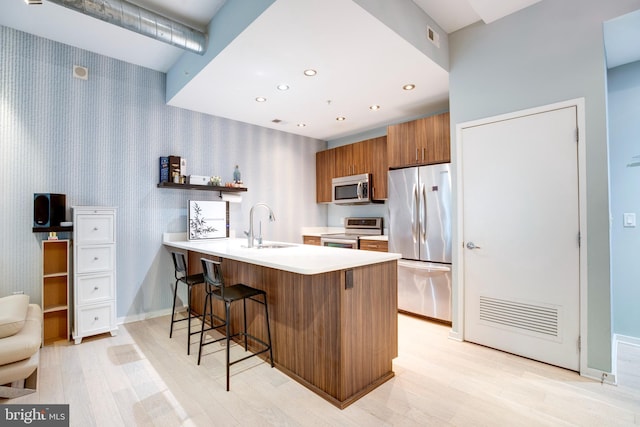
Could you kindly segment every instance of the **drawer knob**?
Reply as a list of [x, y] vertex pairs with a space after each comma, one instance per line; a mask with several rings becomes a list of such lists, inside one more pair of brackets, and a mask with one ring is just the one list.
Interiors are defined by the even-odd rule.
[[97, 261], [99, 258], [98, 257], [94, 257], [94, 261]]
[[94, 288], [95, 291], [99, 290], [99, 288], [100, 287], [96, 286]]
[[94, 316], [94, 321], [98, 321], [99, 319], [99, 318], [97, 315], [95, 318]]
[[94, 227], [93, 229], [94, 231], [98, 231], [98, 227]]

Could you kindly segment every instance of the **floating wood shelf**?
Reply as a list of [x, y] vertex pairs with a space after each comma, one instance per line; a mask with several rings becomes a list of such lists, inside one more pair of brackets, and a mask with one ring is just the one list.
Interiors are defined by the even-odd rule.
[[169, 188], [191, 190], [211, 191], [226, 192], [228, 193], [233, 192], [246, 192], [248, 188], [244, 187], [232, 187], [220, 186], [202, 185], [184, 184], [180, 184], [169, 182], [162, 182], [157, 184], [157, 188]]
[[73, 226], [54, 226], [50, 227], [33, 227], [32, 230], [34, 233], [37, 232], [72, 232], [73, 230]]

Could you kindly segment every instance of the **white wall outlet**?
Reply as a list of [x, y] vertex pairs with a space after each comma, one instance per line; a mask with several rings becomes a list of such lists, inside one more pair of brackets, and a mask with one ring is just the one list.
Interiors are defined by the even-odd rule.
[[427, 25], [427, 39], [432, 42], [435, 46], [439, 48], [440, 46], [439, 38], [439, 34], [431, 27]]
[[623, 223], [624, 227], [635, 227], [636, 225], [636, 217], [635, 213], [625, 213], [623, 214], [624, 218]]

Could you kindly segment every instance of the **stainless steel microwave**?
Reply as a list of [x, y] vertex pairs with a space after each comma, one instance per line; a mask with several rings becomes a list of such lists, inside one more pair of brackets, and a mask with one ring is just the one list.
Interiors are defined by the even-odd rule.
[[359, 204], [372, 203], [371, 174], [360, 174], [358, 175], [347, 176], [332, 179], [332, 202], [336, 204]]

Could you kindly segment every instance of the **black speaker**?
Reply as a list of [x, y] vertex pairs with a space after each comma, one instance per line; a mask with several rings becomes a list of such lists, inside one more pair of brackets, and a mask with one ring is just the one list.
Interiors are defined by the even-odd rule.
[[66, 203], [66, 196], [63, 194], [41, 193], [34, 193], [34, 219], [33, 228], [40, 228], [60, 226], [60, 223], [65, 221]]

